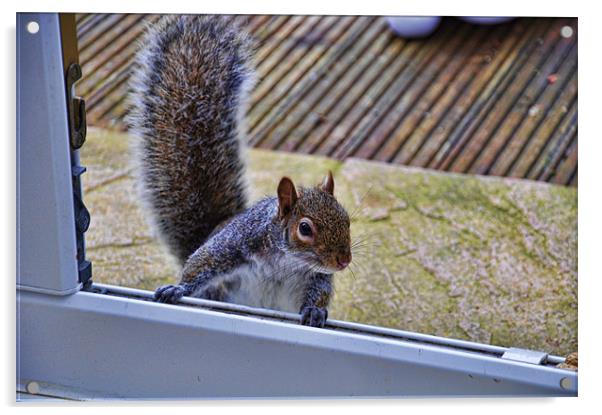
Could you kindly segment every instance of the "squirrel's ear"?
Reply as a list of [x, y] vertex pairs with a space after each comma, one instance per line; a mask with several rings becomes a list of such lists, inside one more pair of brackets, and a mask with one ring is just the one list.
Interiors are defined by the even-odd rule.
[[333, 195], [334, 191], [334, 181], [331, 170], [330, 172], [329, 170], [327, 175], [324, 179], [320, 187], [324, 191], [332, 195]]
[[280, 182], [277, 189], [279, 204], [279, 215], [281, 219], [290, 213], [292, 209], [298, 198], [296, 190], [292, 180], [287, 177], [283, 177]]

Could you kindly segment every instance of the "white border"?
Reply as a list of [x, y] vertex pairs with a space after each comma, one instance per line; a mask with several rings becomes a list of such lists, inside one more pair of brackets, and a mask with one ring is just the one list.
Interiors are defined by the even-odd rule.
[[[499, 2], [456, 0], [406, 1], [370, 0], [361, 4], [354, 2], [307, 0], [290, 5], [283, 1], [267, 0], [259, 2], [222, 0], [218, 2], [192, 2], [183, 0], [130, 2], [111, 0], [96, 3], [77, 1], [33, 1], [23, 0], [13, 6], [3, 3], [1, 17], [4, 27], [2, 89], [7, 95], [0, 102], [5, 138], [2, 142], [2, 171], [4, 196], [0, 226], [4, 234], [0, 250], [5, 267], [4, 308], [6, 340], [2, 343], [5, 373], [2, 379], [3, 403], [14, 407], [15, 305], [14, 285], [15, 277], [15, 143], [10, 138], [15, 137], [15, 30], [15, 11], [169, 12], [284, 13], [324, 14], [381, 14], [444, 15], [524, 15], [579, 16], [579, 130], [580, 136], [579, 175], [579, 352], [581, 359], [579, 399], [500, 400], [496, 399], [470, 400], [342, 401], [296, 402], [291, 409], [291, 402], [273, 401], [254, 402], [242, 401], [177, 404], [178, 414], [188, 411], [195, 414], [210, 407], [229, 408], [234, 412], [282, 413], [284, 406], [289, 414], [324, 408], [330, 412], [339, 410], [363, 412], [376, 404], [379, 412], [398, 413], [400, 409], [406, 411], [458, 413], [499, 413], [507, 415], [510, 410], [532, 411], [543, 410], [548, 414], [561, 413], [577, 413], [594, 407], [599, 391], [600, 360], [596, 358], [599, 354], [600, 336], [595, 328], [599, 325], [600, 266], [597, 260], [600, 230], [600, 204], [601, 150], [600, 129], [598, 125], [602, 81], [600, 75], [602, 68], [598, 42], [602, 38], [600, 16], [594, 2], [506, 0]], [[144, 406], [144, 414], [163, 413], [168, 403], [146, 405], [123, 403], [128, 407]], [[44, 413], [67, 413], [81, 410], [80, 405], [43, 408]], [[88, 409], [98, 413], [106, 413], [106, 405], [96, 405]]]

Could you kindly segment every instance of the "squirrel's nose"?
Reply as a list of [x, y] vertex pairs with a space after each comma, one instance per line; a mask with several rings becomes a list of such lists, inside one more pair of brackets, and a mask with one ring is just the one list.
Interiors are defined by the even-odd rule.
[[343, 269], [348, 266], [351, 261], [351, 253], [350, 253], [343, 256], [337, 257], [337, 263], [340, 269]]

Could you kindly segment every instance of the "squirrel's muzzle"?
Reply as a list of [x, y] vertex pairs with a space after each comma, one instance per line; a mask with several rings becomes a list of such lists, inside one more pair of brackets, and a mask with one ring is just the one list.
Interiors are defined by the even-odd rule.
[[341, 270], [345, 268], [350, 264], [352, 257], [351, 253], [350, 253], [337, 257], [337, 265], [340, 271]]

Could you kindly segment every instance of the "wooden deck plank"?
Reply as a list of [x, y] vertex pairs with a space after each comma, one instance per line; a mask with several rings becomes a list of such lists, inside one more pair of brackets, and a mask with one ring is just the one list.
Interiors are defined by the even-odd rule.
[[[340, 48], [332, 48], [333, 40], [326, 40], [321, 50], [317, 49], [311, 52], [316, 58], [312, 59], [315, 64], [307, 68], [300, 75], [294, 88], [290, 90], [290, 100], [287, 92], [287, 98], [283, 100], [284, 105], [277, 119], [281, 122], [276, 122], [270, 118], [270, 122], [264, 130], [259, 129], [255, 138], [259, 139], [259, 146], [268, 149], [276, 149], [286, 140], [294, 141], [296, 136], [290, 133], [296, 129], [301, 119], [312, 109], [308, 102], [308, 94], [313, 91], [332, 66], [340, 60], [341, 51], [348, 48], [352, 43], [342, 44]], [[345, 32], [361, 33], [368, 27], [361, 19], [344, 17], [339, 21], [340, 29], [334, 39], [345, 36]]]
[[[385, 91], [393, 78], [397, 76], [410, 62], [419, 49], [416, 44], [399, 41], [394, 41], [383, 51], [384, 59], [376, 62], [374, 66], [368, 69], [363, 76], [362, 82], [359, 82], [352, 87], [341, 102], [332, 110], [328, 116], [334, 122], [318, 126], [311, 134], [317, 136], [313, 140], [320, 143], [313, 152], [324, 155], [330, 155], [342, 144], [351, 133], [352, 128], [359, 123], [370, 107]], [[390, 72], [391, 76], [385, 77], [381, 76], [384, 70]]]
[[[544, 142], [540, 137], [549, 137], [549, 131], [553, 129], [555, 116], [564, 113], [577, 94], [576, 71], [576, 48], [574, 44], [571, 53], [574, 57], [565, 60], [560, 67], [551, 72], [560, 79], [552, 85], [546, 79], [544, 89], [537, 99], [527, 104], [528, 108], [524, 112], [523, 119], [506, 144], [498, 150], [498, 158], [492, 163], [484, 160], [483, 173], [508, 176], [512, 170], [515, 175], [520, 172], [524, 174], [532, 159], [531, 154], [536, 155]], [[539, 134], [535, 138], [534, 133], [539, 130]], [[513, 169], [514, 164], [521, 167]], [[543, 73], [545, 79], [549, 74]]]
[[[324, 95], [317, 100], [315, 106], [296, 129], [291, 132], [296, 139], [292, 144], [284, 143], [279, 149], [286, 151], [299, 151], [305, 153], [314, 153], [323, 140], [317, 132], [319, 128], [328, 128], [333, 129], [337, 121], [333, 117], [333, 108], [342, 108], [347, 102], [354, 102], [358, 99], [351, 97], [351, 92], [359, 85], [365, 82], [370, 82], [366, 75], [373, 68], [385, 60], [383, 55], [386, 48], [390, 45], [393, 38], [390, 33], [378, 29], [378, 25], [374, 24], [375, 31], [369, 30], [365, 36], [350, 49], [347, 60], [335, 64], [335, 68], [327, 73], [321, 80], [319, 89], [324, 91]], [[337, 70], [344, 70], [342, 74]]]
[[[89, 39], [92, 35], [92, 34], [97, 32], [102, 33], [103, 23], [106, 19], [108, 19], [113, 15], [109, 14], [89, 14], [82, 20], [80, 24], [77, 24], [77, 30], [79, 51], [80, 53], [87, 48], [93, 45], [93, 42], [90, 42]], [[118, 15], [114, 15], [112, 18], [116, 20], [120, 17]]]
[[90, 74], [80, 85], [82, 94], [87, 94], [104, 78], [121, 66], [121, 64], [131, 60], [131, 58], [138, 48], [136, 41], [142, 30], [141, 22], [146, 19], [144, 15], [130, 15], [125, 17], [113, 36], [105, 38], [98, 48], [99, 52], [95, 55], [94, 60], [86, 60], [84, 65], [82, 65], [82, 70]]
[[270, 111], [271, 116], [264, 119], [256, 128], [251, 130], [251, 144], [266, 148], [273, 148], [279, 144], [283, 136], [282, 132], [279, 128], [285, 123], [291, 120], [290, 112], [299, 107], [309, 92], [318, 82], [331, 63], [337, 61], [340, 57], [368, 26], [366, 18], [346, 17], [339, 17], [336, 25], [337, 29], [333, 33], [333, 39], [338, 39], [348, 32], [350, 36], [345, 36], [346, 41], [334, 44], [328, 41], [322, 44], [315, 42], [308, 53], [308, 57], [311, 61], [312, 65], [293, 70], [292, 82], [285, 83], [283, 88], [275, 88], [281, 95], [279, 99], [280, 105], [275, 105]]
[[570, 144], [576, 138], [577, 122], [577, 102], [574, 100], [569, 110], [563, 116], [559, 124], [554, 126], [554, 131], [546, 144], [546, 148], [538, 158], [535, 164], [532, 167], [531, 165], [525, 176], [520, 176], [536, 180], [549, 181], [557, 168], [563, 155]]
[[311, 142], [305, 138], [318, 123], [328, 122], [327, 113], [348, 89], [352, 79], [356, 79], [365, 68], [368, 61], [375, 56], [367, 51], [371, 47], [382, 48], [383, 44], [390, 39], [390, 35], [383, 32], [380, 24], [369, 24], [366, 32], [357, 42], [353, 43], [340, 59], [330, 61], [320, 77], [318, 82], [304, 98], [301, 103], [304, 111], [297, 111], [286, 125], [286, 129], [281, 133], [291, 136], [277, 147], [279, 150], [290, 151], [296, 150], [306, 143]]
[[[365, 52], [357, 65], [353, 65], [353, 69], [338, 81], [323, 101], [319, 103], [316, 112], [322, 118], [319, 123], [314, 122], [305, 134], [303, 134], [303, 143], [296, 143], [296, 150], [307, 153], [321, 152], [325, 154], [328, 150], [323, 147], [328, 143], [332, 147], [338, 146], [338, 142], [331, 138], [332, 131], [340, 125], [341, 121], [352, 109], [355, 103], [373, 89], [376, 83], [384, 80], [377, 75], [385, 68], [391, 69], [391, 65], [395, 62], [395, 57], [402, 52], [406, 42], [400, 39], [396, 39], [387, 33], [385, 37], [381, 37], [370, 46], [369, 50]], [[397, 60], [399, 68], [406, 63], [401, 60]]]
[[264, 15], [248, 15], [246, 16], [240, 15], [236, 17], [238, 21], [243, 17], [245, 18], [241, 22], [243, 26], [246, 26], [246, 28], [249, 32], [254, 34], [255, 37], [259, 36], [258, 30], [262, 28], [267, 27], [272, 16]]
[[[473, 53], [456, 78], [446, 85], [444, 94], [430, 111], [412, 131], [404, 146], [400, 148], [394, 158], [386, 161], [421, 166], [428, 165], [442, 145], [454, 126], [458, 123], [463, 115], [470, 107], [475, 98], [482, 92], [488, 82], [499, 68], [503, 68], [503, 64], [510, 53], [520, 42], [524, 33], [524, 25], [503, 25], [497, 27], [496, 31], [492, 32], [491, 40], [480, 44], [478, 49]], [[504, 42], [499, 38], [508, 36], [508, 40]]]
[[[263, 62], [258, 63], [258, 73], [260, 81], [251, 97], [251, 110], [248, 115], [249, 135], [251, 136], [270, 121], [265, 119], [282, 100], [286, 98], [288, 90], [298, 81], [299, 72], [292, 73], [278, 70], [279, 62], [285, 62], [294, 65], [294, 57], [301, 59], [307, 54], [312, 45], [298, 45], [299, 39], [316, 28], [319, 23], [319, 18], [304, 20], [300, 18], [291, 20], [291, 24], [294, 30], [289, 38], [283, 38], [275, 45], [273, 50]], [[288, 57], [292, 54], [293, 58]], [[282, 78], [286, 78], [286, 82]]]
[[[431, 37], [426, 39], [408, 40], [394, 36], [382, 18], [370, 16], [297, 16], [233, 15], [227, 17], [245, 26], [256, 40], [258, 83], [252, 94], [248, 116], [250, 144], [264, 148], [322, 154], [342, 158], [351, 156], [446, 170], [528, 178], [577, 185], [576, 143], [577, 139], [576, 19], [544, 18], [526, 18], [495, 26], [475, 26], [448, 17]], [[145, 22], [159, 16], [145, 15], [78, 14], [76, 18], [83, 78], [75, 88], [86, 99], [88, 124], [125, 129], [124, 118], [128, 111], [126, 99], [137, 39], [142, 35]], [[574, 35], [565, 39], [558, 34], [563, 25], [572, 26]], [[547, 75], [556, 71], [557, 81], [548, 84]]]
[[434, 156], [428, 163], [428, 167], [437, 169], [448, 170], [451, 164], [476, 132], [479, 125], [490, 112], [513, 78], [513, 73], [522, 67], [539, 42], [539, 37], [544, 35], [551, 24], [549, 21], [545, 26], [541, 25], [534, 25], [534, 31], [524, 38], [525, 42], [518, 47], [511, 50], [508, 59], [504, 60], [501, 67], [491, 73], [491, 78], [487, 79], [483, 89], [477, 93], [471, 88], [473, 95], [469, 108], [464, 112]]
[[[559, 129], [560, 124], [573, 105], [576, 105], [577, 95], [577, 90], [576, 73], [574, 73], [570, 81], [568, 89], [564, 90], [533, 133], [526, 146], [523, 147], [515, 162], [504, 174], [511, 177], [530, 177], [529, 172], [533, 170], [535, 165], [541, 160], [540, 166], [544, 165], [546, 159], [550, 158], [554, 150], [554, 146], [562, 145], [560, 141], [554, 139], [554, 132]], [[572, 122], [576, 123], [576, 117]], [[536, 177], [540, 173], [534, 173]], [[541, 172], [542, 167], [537, 170]]]
[[571, 179], [576, 172], [578, 151], [577, 150], [578, 144], [575, 139], [565, 153], [563, 158], [555, 170], [551, 180], [553, 183], [566, 185], [570, 184]]
[[[428, 72], [431, 62], [439, 56], [437, 52], [442, 48], [447, 48], [451, 42], [458, 42], [458, 36], [447, 36], [457, 30], [457, 22], [442, 26], [433, 39], [434, 45], [430, 48], [418, 48], [416, 55], [402, 71], [389, 79], [386, 88], [377, 100], [361, 100], [357, 107], [362, 109], [364, 114], [358, 123], [353, 122], [353, 127], [348, 129], [351, 133], [343, 145], [336, 149], [333, 153], [329, 154], [341, 159], [352, 155], [355, 150], [361, 143], [385, 117], [389, 115], [396, 102], [403, 97], [403, 93], [411, 87], [422, 72]], [[344, 119], [342, 125], [347, 124]], [[461, 28], [467, 29], [466, 25]]]
[[[304, 55], [313, 45], [301, 44], [299, 40], [315, 29], [321, 20], [316, 15], [308, 19], [294, 18], [290, 24], [294, 30], [291, 35], [280, 40], [275, 39], [278, 44], [275, 50], [258, 63], [257, 71], [261, 81], [253, 92], [252, 103], [265, 110], [258, 109], [250, 112], [248, 122], [250, 132], [255, 131], [277, 102], [284, 97], [289, 86], [297, 79], [290, 70]], [[285, 72], [282, 62], [286, 65], [289, 70]], [[287, 77], [288, 83], [283, 83], [283, 77]], [[266, 96], [271, 93], [271, 98], [266, 100]], [[274, 93], [276, 88], [280, 94]]]
[[[397, 102], [388, 123], [381, 123], [369, 138], [365, 140], [353, 156], [386, 161], [393, 159], [417, 125], [426, 117], [430, 116], [430, 111], [438, 100], [444, 93], [446, 88], [464, 67], [472, 53], [484, 36], [491, 33], [490, 31], [479, 31], [472, 27], [463, 39], [459, 40], [453, 50], [440, 49], [434, 61], [420, 77], [420, 81], [413, 82], [409, 89], [405, 91], [402, 99]], [[430, 70], [432, 77], [428, 74]]]
[[[106, 64], [101, 71], [95, 71], [81, 81], [77, 86], [78, 93], [86, 97], [86, 104], [88, 115], [94, 120], [102, 120], [105, 114], [103, 107], [111, 106], [115, 100], [122, 101], [127, 94], [127, 83], [134, 64], [133, 59], [137, 46], [135, 40], [142, 34], [143, 24], [138, 24], [136, 32], [127, 37], [128, 43], [124, 49], [109, 60], [110, 64]], [[143, 23], [152, 22], [158, 20], [160, 16], [156, 15], [144, 15]], [[114, 119], [122, 114], [113, 114], [110, 118]], [[85, 63], [82, 70], [86, 71], [87, 66]]]
[[[256, 28], [254, 34], [259, 47], [255, 55], [255, 63], [259, 73], [261, 64], [265, 65], [269, 56], [287, 39], [297, 30], [304, 20], [302, 16], [277, 16], [264, 25], [266, 26]], [[261, 69], [261, 73], [269, 73], [268, 69]]]
[[327, 34], [330, 30], [335, 29], [333, 35], [339, 35], [345, 28], [345, 22], [338, 17], [330, 16], [326, 19], [315, 19], [314, 25], [308, 26], [302, 25], [299, 31], [295, 32], [293, 36], [283, 41], [284, 56], [280, 57], [281, 53], [276, 53], [267, 60], [274, 62], [269, 72], [264, 72], [260, 69], [263, 82], [259, 85], [252, 101], [256, 104], [258, 109], [263, 107], [264, 111], [258, 111], [260, 117], [255, 118], [251, 112], [250, 119], [251, 132], [260, 131], [270, 120], [269, 113], [288, 97], [288, 92], [299, 82], [303, 79], [306, 73], [312, 69], [317, 61], [330, 45], [319, 40]]
[[461, 152], [457, 152], [453, 158], [449, 160], [449, 170], [456, 172], [469, 172], [473, 164], [489, 142], [492, 135], [500, 129], [505, 127], [503, 122], [507, 114], [512, 111], [523, 91], [536, 74], [536, 70], [543, 62], [555, 45], [556, 37], [549, 29], [545, 35], [542, 42], [534, 41], [536, 45], [534, 49], [526, 58], [522, 65], [512, 72], [507, 82], [499, 92], [499, 96], [492, 102], [492, 107], [485, 112], [482, 118], [475, 126], [475, 132], [467, 137], [466, 143]]
[[[384, 52], [390, 56], [383, 65], [376, 65], [368, 70], [366, 74], [367, 84], [358, 83], [358, 88], [353, 88], [347, 98], [349, 105], [341, 110], [335, 109], [334, 114], [337, 114], [337, 121], [328, 132], [328, 136], [323, 141], [316, 151], [320, 154], [332, 156], [338, 151], [342, 151], [344, 146], [362, 121], [366, 124], [370, 119], [365, 118], [374, 109], [374, 105], [391, 90], [391, 86], [411, 64], [413, 60], [420, 62], [424, 60], [425, 55], [429, 55], [426, 50], [420, 50], [415, 43], [404, 43], [394, 42], [393, 46], [398, 48], [389, 48]], [[383, 76], [384, 72], [388, 76]], [[373, 117], [377, 114], [373, 112]]]
[[287, 32], [285, 30], [285, 25], [295, 16], [287, 15], [278, 15], [264, 16], [258, 15], [253, 17], [253, 22], [249, 24], [248, 29], [258, 43], [259, 48], [256, 52], [256, 56], [260, 56], [260, 53], [269, 50], [268, 42], [277, 37], [284, 38], [288, 36]]
[[579, 186], [578, 185], [578, 170], [577, 166], [575, 166], [573, 174], [573, 176], [571, 177], [569, 185], [575, 187]]
[[107, 78], [106, 78], [104, 83], [100, 85], [95, 94], [91, 96], [87, 108], [97, 116], [101, 118], [105, 115], [107, 107], [113, 106], [122, 100], [126, 98], [127, 94], [122, 90], [121, 86], [125, 84], [128, 80], [131, 69], [129, 65], [113, 73]]
[[98, 42], [107, 36], [111, 37], [113, 34], [113, 30], [118, 29], [121, 22], [125, 20], [128, 16], [127, 14], [109, 14], [99, 16], [97, 21], [92, 25], [88, 31], [81, 34], [78, 33], [79, 51], [80, 59], [83, 63], [93, 59], [96, 53], [98, 53], [100, 48]]
[[[427, 124], [425, 130], [418, 129], [419, 138], [422, 143], [411, 153], [407, 162], [411, 165], [435, 168], [440, 165], [448, 155], [458, 148], [456, 144], [460, 141], [469, 124], [477, 115], [487, 103], [489, 97], [495, 92], [498, 85], [513, 66], [518, 52], [524, 47], [530, 37], [534, 36], [538, 28], [525, 22], [520, 22], [514, 25], [510, 34], [498, 48], [495, 47], [481, 56], [477, 55], [474, 65], [469, 65], [467, 72], [474, 71], [468, 79], [459, 78], [457, 95], [450, 97], [449, 107], [443, 107], [441, 112], [433, 112], [437, 121], [433, 120], [432, 126]], [[393, 160], [399, 162], [403, 162], [399, 157]]]
[[541, 95], [554, 89], [553, 85], [549, 89], [548, 75], [554, 74], [560, 71], [565, 78], [576, 64], [576, 48], [572, 59], [566, 59], [574, 44], [568, 40], [562, 38], [556, 44], [552, 53], [548, 56], [543, 64], [534, 69], [535, 73], [525, 88], [521, 90], [514, 103], [500, 123], [494, 134], [492, 134], [487, 144], [472, 164], [468, 171], [472, 173], [487, 174], [491, 172], [496, 175], [502, 174], [491, 170], [498, 166], [502, 173], [509, 166], [521, 145], [529, 136], [534, 126], [537, 115], [542, 113], [541, 108], [547, 108], [548, 104], [553, 102], [554, 93], [545, 96], [540, 100]]
[[82, 13], [76, 15], [76, 25], [80, 26], [93, 15], [88, 13]]

